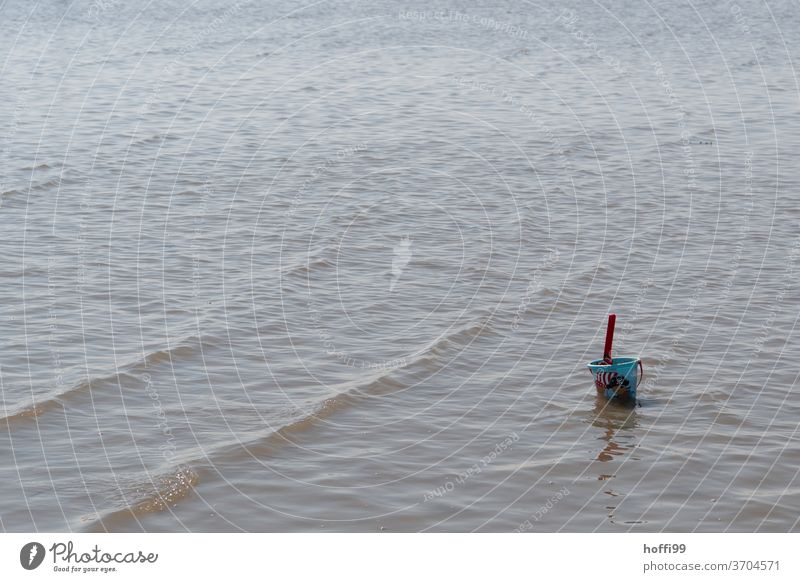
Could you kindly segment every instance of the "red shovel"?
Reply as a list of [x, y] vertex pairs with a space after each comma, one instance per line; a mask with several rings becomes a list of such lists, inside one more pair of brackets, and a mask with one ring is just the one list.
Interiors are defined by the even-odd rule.
[[613, 363], [613, 360], [611, 355], [612, 351], [612, 347], [615, 324], [616, 319], [616, 315], [612, 313], [608, 316], [608, 320], [603, 357], [604, 363], [609, 365]]

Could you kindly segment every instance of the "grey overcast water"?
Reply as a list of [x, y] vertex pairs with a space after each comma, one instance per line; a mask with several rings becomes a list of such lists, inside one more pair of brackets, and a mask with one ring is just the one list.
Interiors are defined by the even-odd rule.
[[[787, 0], [505, 2], [443, 0], [439, 3], [238, 1], [0, 0], [0, 230], [0, 529], [7, 531], [706, 531], [799, 531], [800, 510], [799, 288], [800, 254], [800, 117], [795, 62], [800, 56], [800, 6]], [[614, 405], [597, 396], [586, 363], [601, 356], [606, 317], [618, 313], [615, 355], [642, 355], [645, 375], [637, 408]]]

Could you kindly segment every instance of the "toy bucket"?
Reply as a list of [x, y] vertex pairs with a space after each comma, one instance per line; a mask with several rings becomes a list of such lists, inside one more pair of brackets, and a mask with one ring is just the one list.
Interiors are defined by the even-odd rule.
[[606, 364], [603, 359], [593, 361], [587, 365], [593, 375], [597, 391], [610, 399], [615, 399], [621, 402], [636, 402], [637, 384], [641, 379], [638, 372], [643, 371], [641, 360], [637, 357], [614, 357], [611, 364]]

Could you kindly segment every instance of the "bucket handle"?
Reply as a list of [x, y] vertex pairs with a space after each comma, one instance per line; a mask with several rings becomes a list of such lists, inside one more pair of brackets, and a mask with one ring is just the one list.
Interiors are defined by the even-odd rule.
[[641, 376], [639, 382], [640, 380], [640, 382], [644, 380], [644, 374], [643, 367], [641, 359], [638, 360], [638, 365], [640, 370]]

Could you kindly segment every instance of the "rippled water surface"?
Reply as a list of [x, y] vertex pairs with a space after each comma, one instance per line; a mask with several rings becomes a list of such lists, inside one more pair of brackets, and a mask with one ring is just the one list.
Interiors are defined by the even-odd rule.
[[[793, 2], [495, 2], [448, 1], [407, 5], [390, 2], [151, 2], [7, 0], [0, 3], [0, 189], [0, 384], [0, 528], [6, 530], [145, 531], [798, 531], [800, 436], [798, 305], [800, 116], [794, 62], [800, 55], [800, 12]], [[619, 314], [615, 353], [644, 358], [641, 406], [626, 409], [597, 398], [585, 363], [600, 356], [606, 313]]]

